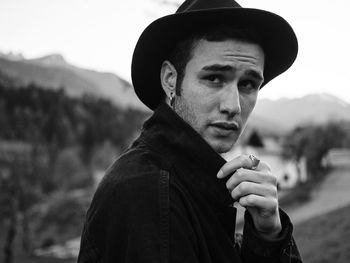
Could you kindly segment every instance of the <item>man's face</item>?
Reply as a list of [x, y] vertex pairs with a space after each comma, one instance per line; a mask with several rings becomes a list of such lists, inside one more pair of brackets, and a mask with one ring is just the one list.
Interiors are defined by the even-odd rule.
[[200, 40], [194, 49], [192, 57], [185, 68], [183, 81], [181, 87], [181, 95], [176, 97], [175, 104], [175, 111], [201, 135], [206, 141], [216, 152], [221, 153], [229, 151], [237, 140], [245, 127], [247, 120], [255, 105], [259, 89], [263, 81], [264, 57], [264, 53], [259, 45], [237, 40], [229, 40], [217, 42], [211, 42], [204, 40]]

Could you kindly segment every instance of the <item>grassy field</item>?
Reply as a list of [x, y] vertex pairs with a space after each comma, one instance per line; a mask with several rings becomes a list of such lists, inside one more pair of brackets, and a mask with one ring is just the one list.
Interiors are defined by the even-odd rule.
[[350, 263], [350, 206], [346, 206], [346, 207], [339, 209], [299, 224], [295, 226], [294, 235], [304, 262], [307, 263]]

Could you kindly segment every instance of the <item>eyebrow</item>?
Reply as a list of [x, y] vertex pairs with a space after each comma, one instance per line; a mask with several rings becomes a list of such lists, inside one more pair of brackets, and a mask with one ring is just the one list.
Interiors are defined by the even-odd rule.
[[[235, 71], [235, 68], [231, 67], [233, 66], [227, 65], [214, 64], [212, 65], [204, 66], [202, 69], [202, 70], [207, 71]], [[245, 75], [252, 77], [262, 82], [264, 81], [264, 78], [262, 74], [254, 70], [247, 70], [249, 71], [245, 72]]]
[[264, 79], [263, 75], [258, 72], [254, 70], [250, 70], [245, 73], [245, 75], [247, 75], [256, 79], [262, 82], [264, 81]]
[[235, 69], [232, 66], [228, 65], [212, 64], [214, 65], [205, 66], [201, 69], [203, 70], [208, 71], [231, 71]]

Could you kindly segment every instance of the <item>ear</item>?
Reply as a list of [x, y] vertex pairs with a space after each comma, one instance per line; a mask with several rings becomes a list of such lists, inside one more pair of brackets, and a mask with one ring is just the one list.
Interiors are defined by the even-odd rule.
[[174, 66], [170, 62], [166, 60], [167, 61], [164, 61], [162, 65], [161, 70], [160, 78], [162, 87], [165, 93], [167, 98], [171, 97], [170, 95], [171, 93], [175, 94], [177, 92], [176, 91], [177, 72]]

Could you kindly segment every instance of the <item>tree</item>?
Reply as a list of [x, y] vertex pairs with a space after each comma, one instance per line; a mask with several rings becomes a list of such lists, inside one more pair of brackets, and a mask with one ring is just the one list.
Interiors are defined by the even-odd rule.
[[247, 140], [247, 145], [254, 147], [260, 148], [264, 147], [264, 145], [262, 139], [257, 131], [254, 129], [249, 137], [248, 142]]
[[322, 160], [326, 155], [330, 149], [335, 148], [342, 147], [347, 134], [347, 132], [341, 123], [337, 123], [328, 123], [323, 125], [298, 127], [287, 135], [284, 141], [284, 156], [295, 158], [298, 162], [303, 155], [306, 158], [308, 171], [311, 175], [316, 174], [322, 169]]
[[13, 262], [13, 246], [19, 227], [22, 227], [23, 231], [23, 249], [29, 249], [27, 236], [26, 236], [28, 228], [26, 217], [27, 213], [32, 206], [37, 203], [41, 197], [41, 193], [38, 189], [38, 181], [39, 169], [34, 169], [34, 167], [37, 163], [35, 159], [35, 153], [33, 154], [31, 145], [26, 144], [16, 142], [18, 143], [3, 143], [2, 148], [6, 149], [2, 153], [1, 168], [0, 189], [0, 202], [8, 204], [5, 207], [1, 206], [0, 214], [2, 214], [1, 219], [7, 219], [7, 229], [4, 248], [5, 262], [9, 263]]
[[[33, 244], [30, 234], [32, 226], [38, 218], [31, 217], [33, 212], [40, 210], [46, 203], [51, 198], [58, 192], [68, 194], [74, 190], [89, 189], [93, 184], [92, 167], [91, 163], [101, 168], [112, 162], [111, 158], [125, 148], [140, 129], [142, 121], [148, 116], [143, 112], [133, 109], [121, 109], [107, 100], [88, 96], [71, 98], [66, 95], [63, 89], [42, 88], [33, 83], [27, 86], [14, 86], [9, 82], [0, 82], [0, 209], [0, 222], [9, 222], [8, 226], [6, 247], [7, 261], [11, 262], [12, 246], [18, 228], [22, 227], [23, 248], [27, 251], [31, 250], [29, 244]], [[25, 152], [26, 160], [11, 158], [4, 167], [1, 152], [3, 150], [1, 141], [13, 146], [19, 144], [31, 150]], [[5, 236], [0, 234], [0, 239]], [[20, 148], [18, 152], [24, 152]]]

